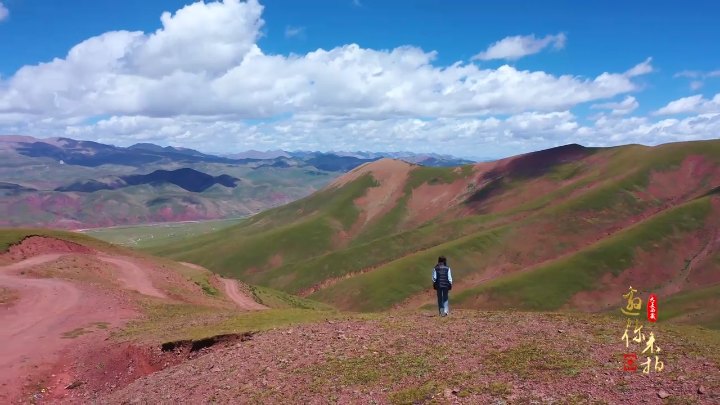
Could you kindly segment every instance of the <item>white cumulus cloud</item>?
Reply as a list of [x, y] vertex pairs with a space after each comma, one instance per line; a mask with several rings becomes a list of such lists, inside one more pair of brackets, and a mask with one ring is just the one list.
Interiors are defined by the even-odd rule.
[[650, 73], [654, 71], [654, 70], [651, 64], [652, 60], [652, 57], [648, 57], [645, 61], [637, 65], [625, 72], [625, 75], [629, 77], [633, 77]]
[[[625, 72], [604, 72], [592, 77], [518, 69], [507, 64], [491, 70], [470, 62], [439, 65], [436, 51], [406, 45], [382, 51], [348, 44], [297, 55], [266, 54], [258, 45], [264, 25], [262, 5], [256, 0], [227, 0], [220, 2], [197, 2], [160, 16], [161, 27], [153, 32], [113, 31], [89, 38], [51, 61], [26, 66], [0, 81], [0, 133], [69, 137], [125, 145], [141, 141], [190, 147], [207, 151], [236, 151], [245, 149], [390, 150], [432, 151], [439, 148], [459, 155], [485, 155], [484, 150], [505, 154], [573, 142], [591, 145], [628, 142], [647, 143], [716, 137], [719, 123], [710, 105], [695, 107], [698, 117], [654, 122], [648, 118], [622, 116], [636, 110], [638, 101], [627, 93], [642, 90], [635, 78], [653, 71], [652, 59], [629, 61]], [[561, 34], [540, 38], [504, 40], [490, 46], [485, 57], [513, 59], [551, 46], [562, 47], [566, 38]], [[612, 111], [589, 126], [579, 123], [571, 109], [584, 103]], [[625, 96], [622, 102], [607, 102]]]
[[226, 0], [222, 3], [194, 3], [172, 14], [164, 13], [161, 19], [164, 27], [153, 33], [113, 31], [89, 39], [73, 47], [65, 58], [39, 65], [23, 67], [0, 88], [0, 113], [24, 113], [42, 117], [48, 116], [141, 115], [164, 117], [179, 115], [234, 115], [238, 118], [265, 118], [286, 114], [355, 118], [438, 117], [520, 113], [529, 110], [554, 111], [636, 90], [637, 86], [626, 73], [604, 73], [592, 79], [520, 70], [505, 65], [497, 69], [480, 69], [477, 65], [458, 63], [445, 67], [434, 66], [436, 53], [407, 45], [389, 50], [364, 49], [354, 43], [328, 50], [320, 49], [305, 55], [265, 55], [256, 43], [260, 35], [262, 6], [255, 0]]
[[460, 156], [482, 156], [499, 157], [571, 143], [578, 143], [589, 146], [611, 146], [630, 143], [653, 145], [668, 142], [708, 139], [720, 132], [720, 114], [704, 114], [683, 119], [666, 119], [655, 122], [646, 117], [632, 117], [612, 116], [602, 117], [590, 125], [582, 125], [570, 111], [548, 112], [527, 112], [500, 119], [495, 117], [479, 118], [441, 118], [429, 120], [414, 118], [351, 120], [343, 119], [289, 118], [278, 121], [252, 124], [220, 117], [179, 116], [171, 118], [157, 118], [141, 116], [114, 117], [91, 124], [63, 121], [32, 122], [29, 132], [37, 136], [63, 136], [126, 146], [138, 142], [150, 142], [188, 147], [210, 152], [254, 149], [265, 150], [281, 148], [288, 150], [355, 150], [436, 152], [440, 151]]
[[702, 95], [698, 95], [682, 98], [671, 102], [653, 113], [655, 115], [691, 114], [720, 113], [720, 94], [716, 94], [711, 100], [705, 99]]
[[566, 37], [564, 33], [560, 33], [556, 35], [548, 35], [543, 38], [536, 38], [534, 34], [526, 36], [517, 36], [507, 37], [490, 45], [487, 50], [480, 53], [472, 57], [472, 59], [488, 60], [499, 59], [516, 60], [528, 55], [535, 54], [552, 44], [555, 49], [563, 49], [565, 45]]

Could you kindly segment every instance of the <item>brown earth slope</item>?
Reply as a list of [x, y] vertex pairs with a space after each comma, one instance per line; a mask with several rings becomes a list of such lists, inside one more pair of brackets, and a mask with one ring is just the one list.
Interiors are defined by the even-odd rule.
[[63, 388], [74, 381], [74, 374], [70, 369], [70, 359], [94, 362], [89, 353], [99, 353], [114, 349], [115, 341], [109, 341], [110, 333], [129, 327], [129, 322], [139, 322], [145, 318], [149, 308], [165, 305], [202, 306], [220, 311], [234, 308], [241, 303], [243, 309], [260, 309], [246, 303], [253, 300], [236, 289], [227, 298], [221, 294], [207, 295], [193, 279], [205, 278], [208, 283], [224, 286], [223, 282], [205, 270], [192, 270], [168, 261], [159, 261], [128, 250], [102, 245], [90, 246], [53, 238], [27, 235], [0, 255], [0, 289], [13, 292], [13, 299], [4, 304], [0, 313], [0, 340], [4, 343], [0, 347], [0, 399], [4, 404], [23, 396], [36, 395], [35, 399], [57, 399], [68, 394]]

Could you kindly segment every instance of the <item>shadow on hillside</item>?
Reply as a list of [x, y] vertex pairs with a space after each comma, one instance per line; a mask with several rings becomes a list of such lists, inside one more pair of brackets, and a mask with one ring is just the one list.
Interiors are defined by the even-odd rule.
[[477, 190], [465, 200], [464, 204], [476, 207], [493, 197], [503, 193], [508, 181], [518, 181], [529, 180], [544, 176], [559, 166], [584, 159], [598, 151], [600, 148], [590, 148], [575, 144], [571, 144], [525, 154], [509, 159], [506, 163], [484, 173], [480, 179], [480, 183], [486, 183], [483, 187]]

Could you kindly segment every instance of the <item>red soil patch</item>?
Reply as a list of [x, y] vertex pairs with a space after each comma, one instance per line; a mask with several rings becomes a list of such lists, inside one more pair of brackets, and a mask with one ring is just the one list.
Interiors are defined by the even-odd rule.
[[685, 158], [681, 164], [679, 170], [671, 170], [660, 172], [655, 172], [651, 174], [650, 182], [647, 188], [649, 195], [658, 199], [678, 203], [700, 195], [709, 189], [703, 185], [708, 181], [711, 185], [710, 189], [720, 185], [720, 166], [716, 161], [712, 160], [705, 156], [692, 155]]
[[[110, 256], [119, 260], [128, 262], [143, 270], [147, 278], [154, 287], [167, 297], [175, 300], [189, 303], [226, 308], [232, 308], [233, 304], [227, 301], [218, 299], [207, 295], [200, 286], [181, 274], [178, 270], [172, 267], [173, 263], [163, 264], [145, 259], [122, 256]], [[223, 288], [222, 282], [215, 276], [209, 272], [209, 280], [212, 285], [219, 289]]]
[[[0, 268], [0, 286], [18, 293], [19, 298], [0, 312], [0, 341], [5, 342], [0, 347], [0, 402], [9, 403], [19, 398], [38, 394], [35, 399], [64, 400], [68, 397], [83, 398], [82, 403], [91, 400], [95, 393], [120, 388], [137, 378], [178, 362], [171, 359], [159, 364], [149, 350], [127, 345], [117, 346], [108, 341], [111, 328], [121, 327], [129, 320], [141, 315], [135, 303], [137, 292], [159, 298], [167, 296], [188, 302], [231, 308], [237, 305], [247, 309], [264, 309], [229, 283], [219, 281], [235, 304], [206, 296], [198, 286], [170, 267], [137, 257], [109, 255], [69, 242], [43, 237], [31, 237], [12, 247], [5, 257], [29, 258]], [[78, 380], [85, 382], [80, 388], [65, 391], [64, 386]], [[55, 275], [70, 279], [75, 282], [50, 277]], [[118, 286], [126, 287], [132, 291], [120, 290]], [[70, 366], [72, 359], [76, 359], [75, 365]]]
[[713, 259], [711, 252], [717, 253], [720, 247], [720, 235], [716, 230], [711, 234], [706, 230], [701, 230], [680, 240], [673, 241], [671, 249], [667, 246], [656, 246], [650, 253], [637, 248], [635, 255], [634, 265], [617, 276], [607, 273], [603, 276], [595, 290], [582, 292], [573, 297], [564, 309], [576, 308], [586, 312], [594, 312], [606, 310], [613, 306], [620, 307], [623, 303], [623, 296], [631, 285], [642, 294], [654, 293], [661, 297], [669, 296], [683, 290], [687, 290], [708, 286], [720, 280], [717, 270], [718, 266], [708, 262], [706, 268], [713, 268], [714, 272], [709, 272], [704, 280], [697, 280], [691, 285], [686, 282], [689, 276], [708, 259]]
[[432, 219], [461, 203], [467, 196], [468, 186], [472, 181], [472, 177], [459, 179], [450, 184], [436, 184], [432, 185], [425, 183], [414, 189], [407, 205], [408, 219], [407, 226], [410, 227], [419, 225]]
[[281, 255], [279, 254], [275, 254], [277, 255], [272, 256], [270, 260], [269, 259], [269, 264], [273, 267], [277, 267], [283, 264], [283, 259]]
[[99, 256], [99, 260], [112, 264], [119, 270], [117, 277], [120, 282], [129, 288], [139, 292], [145, 295], [161, 298], [166, 298], [166, 295], [157, 289], [150, 280], [145, 271], [129, 260], [115, 257]]
[[363, 164], [348, 172], [336, 178], [325, 186], [322, 190], [341, 187], [359, 178], [368, 173], [372, 173], [376, 180], [380, 181], [380, 178], [386, 178], [392, 175], [393, 172], [397, 170], [402, 170], [406, 167], [410, 169], [414, 166], [406, 162], [389, 158], [383, 158], [376, 161]]
[[123, 291], [99, 291], [81, 283], [73, 283], [56, 279], [31, 279], [12, 275], [22, 270], [56, 259], [57, 255], [35, 257], [0, 269], [0, 285], [13, 288], [20, 292], [20, 299], [0, 315], [0, 324], [4, 325], [0, 332], [0, 341], [5, 342], [0, 347], [0, 398], [9, 402], [23, 391], [34, 389], [34, 383], [48, 367], [58, 361], [63, 352], [73, 346], [82, 346], [105, 335], [107, 331], [95, 325], [114, 327], [120, 326], [137, 315], [137, 310]]
[[365, 174], [370, 173], [376, 181], [380, 183], [378, 187], [370, 187], [364, 196], [354, 200], [354, 204], [361, 210], [358, 220], [350, 229], [349, 236], [356, 235], [361, 229], [375, 218], [381, 217], [394, 208], [397, 200], [404, 195], [403, 189], [408, 177], [408, 173], [413, 169], [412, 165], [402, 161], [385, 158], [360, 166], [346, 175], [342, 176], [331, 183], [332, 187], [338, 187], [360, 177]]
[[[630, 285], [641, 291], [654, 293], [660, 296], [668, 296], [683, 290], [704, 287], [720, 281], [720, 274], [715, 270], [719, 267], [710, 262], [720, 250], [720, 198], [712, 198], [713, 210], [703, 229], [684, 235], [681, 239], [677, 239], [653, 246], [651, 251], [636, 249], [633, 266], [616, 277], [609, 273], [604, 275], [596, 289], [579, 293], [566, 305], [565, 309], [575, 308], [588, 312], [602, 311], [613, 305], [620, 304], [624, 293]], [[639, 222], [641, 219], [630, 217], [629, 223]], [[693, 282], [689, 283], [691, 274]], [[647, 213], [641, 215], [650, 217]]]
[[[83, 385], [71, 390], [62, 390], [50, 399], [61, 398], [75, 403], [86, 402], [95, 397], [104, 397], [124, 388], [138, 379], [168, 368], [203, 357], [212, 353], [226, 351], [232, 347], [239, 348], [244, 341], [253, 339], [251, 332], [206, 339], [201, 342], [182, 341], [178, 342], [170, 342], [161, 346], [145, 346], [127, 342], [112, 346], [97, 344], [78, 350], [72, 350], [66, 359], [75, 359], [61, 364], [62, 373], [55, 378], [58, 387], [63, 387], [73, 381], [82, 381]], [[200, 348], [194, 347], [194, 343], [199, 343]]]
[[96, 252], [92, 249], [79, 244], [49, 237], [35, 236], [31, 236], [24, 239], [21, 243], [10, 246], [7, 252], [0, 254], [0, 258], [11, 261], [15, 261], [24, 260], [36, 256], [45, 254], [70, 253], [76, 253], [91, 254]]
[[348, 244], [350, 240], [350, 235], [345, 231], [341, 229], [338, 233], [334, 235], [333, 242], [333, 250], [337, 250], [344, 249]]

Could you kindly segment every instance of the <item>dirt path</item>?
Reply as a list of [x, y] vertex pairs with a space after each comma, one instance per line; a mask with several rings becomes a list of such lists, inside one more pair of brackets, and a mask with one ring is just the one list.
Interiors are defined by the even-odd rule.
[[0, 312], [0, 368], [0, 399], [9, 399], [18, 394], [22, 386], [21, 380], [34, 372], [36, 365], [56, 360], [61, 351], [72, 344], [76, 345], [84, 336], [67, 337], [62, 335], [87, 327], [93, 323], [102, 323], [116, 326], [133, 315], [132, 311], [119, 308], [117, 302], [110, 296], [94, 293], [73, 283], [52, 278], [40, 279], [24, 278], [17, 273], [33, 266], [55, 260], [63, 254], [49, 254], [38, 256], [0, 268], [0, 285], [12, 288], [20, 292], [20, 296], [17, 302]]
[[[238, 284], [236, 280], [223, 278], [219, 277], [224, 285], [226, 295], [241, 308], [248, 310], [258, 310], [268, 309], [270, 308], [258, 303], [246, 294], [240, 291]], [[181, 262], [179, 263], [191, 268], [208, 271], [211, 271], [196, 264], [185, 262]]]
[[250, 297], [243, 293], [239, 290], [237, 281], [232, 279], [220, 278], [224, 284], [226, 293], [229, 298], [240, 306], [241, 308], [249, 310], [257, 310], [270, 309], [263, 305], [256, 302]]
[[115, 265], [119, 271], [118, 280], [125, 284], [129, 288], [137, 291], [144, 295], [153, 296], [161, 298], [167, 298], [163, 293], [153, 286], [145, 271], [130, 261], [115, 257], [103, 256], [96, 256], [100, 260]]

